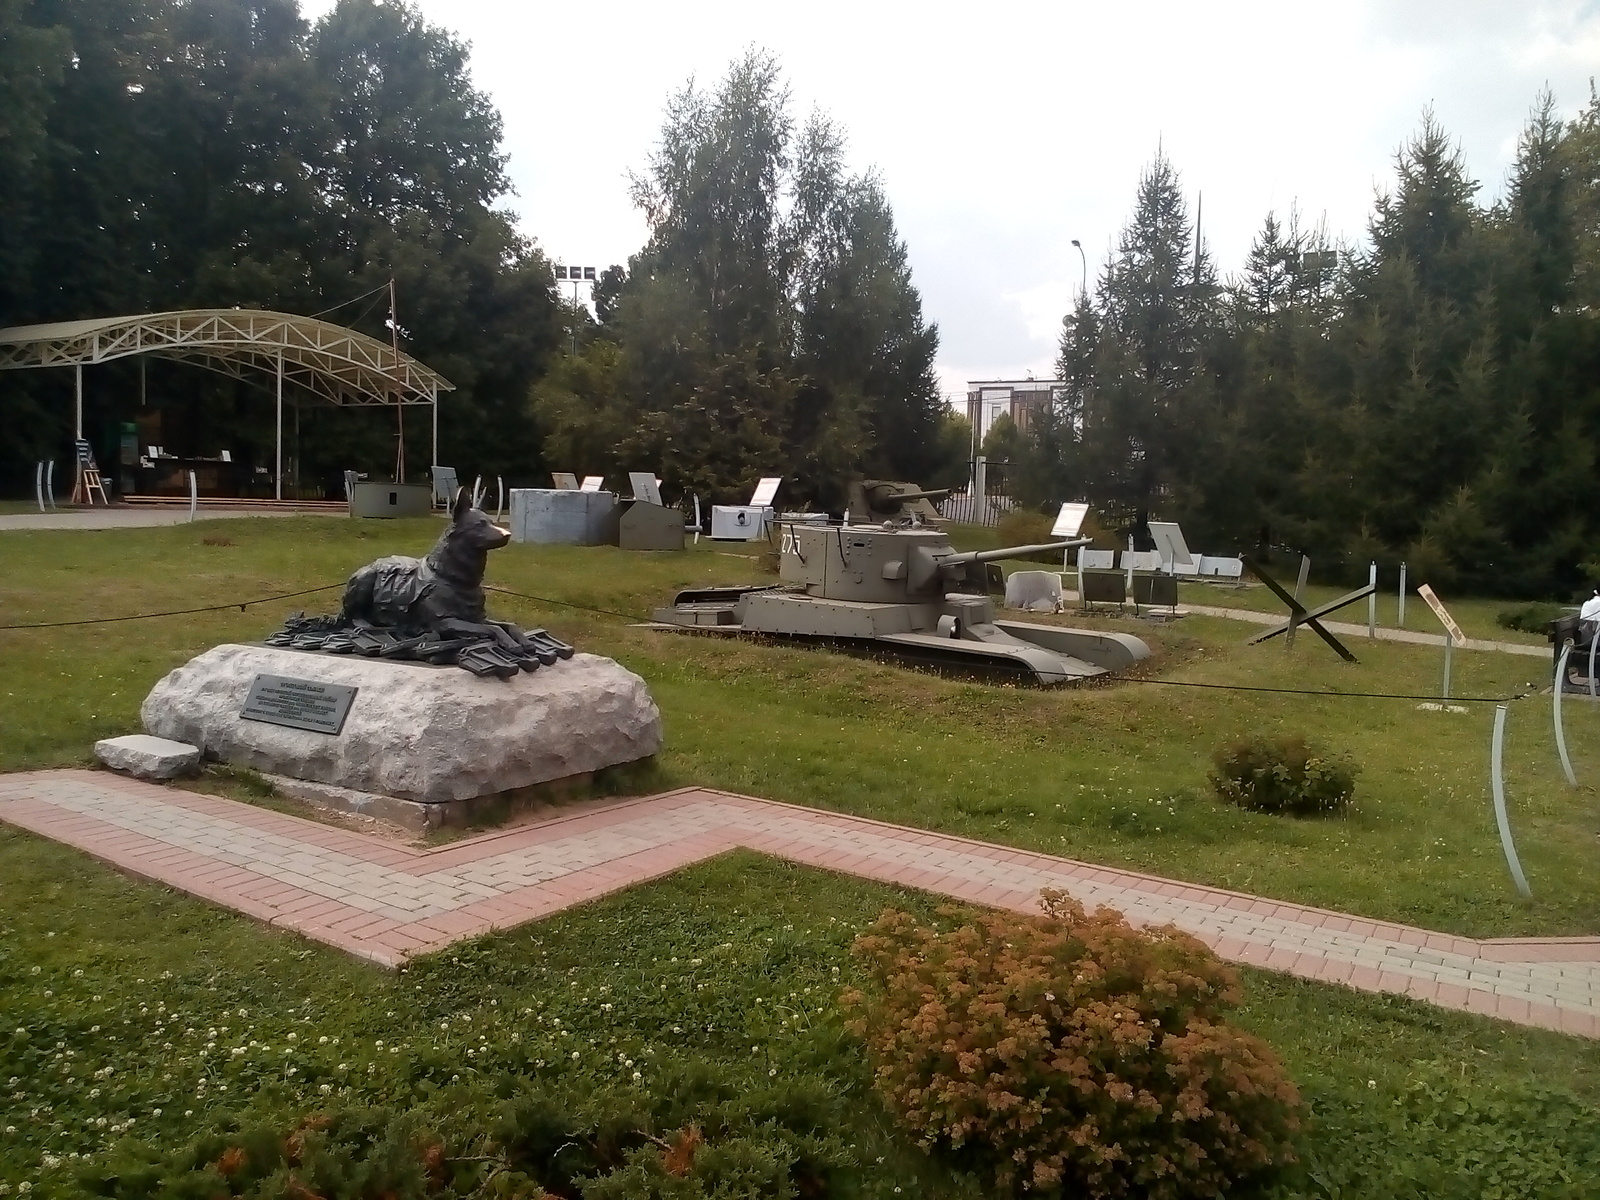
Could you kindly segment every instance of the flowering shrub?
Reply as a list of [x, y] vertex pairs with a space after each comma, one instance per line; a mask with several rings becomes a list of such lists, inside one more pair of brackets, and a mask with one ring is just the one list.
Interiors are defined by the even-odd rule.
[[1349, 804], [1353, 794], [1357, 769], [1345, 756], [1332, 754], [1297, 735], [1271, 737], [1257, 734], [1220, 747], [1213, 757], [1214, 769], [1207, 777], [1220, 798], [1254, 811], [1303, 815], [1339, 811]]
[[906, 913], [888, 910], [855, 945], [874, 986], [871, 996], [854, 990], [843, 998], [874, 1060], [878, 1088], [925, 1148], [987, 1175], [1005, 1191], [1161, 1200], [1228, 1195], [1236, 1184], [1293, 1158], [1290, 1145], [1301, 1107], [1297, 1091], [1266, 1044], [1221, 1022], [1220, 1013], [1239, 999], [1236, 975], [1197, 941], [1170, 926], [1140, 933], [1107, 909], [1088, 917], [1076, 900], [1046, 891], [1040, 918], [998, 913], [972, 914], [948, 933], [919, 925]]

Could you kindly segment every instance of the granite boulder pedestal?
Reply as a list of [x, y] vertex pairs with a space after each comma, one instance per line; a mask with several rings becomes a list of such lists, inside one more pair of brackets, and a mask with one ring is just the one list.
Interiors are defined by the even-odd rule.
[[379, 816], [416, 830], [461, 823], [555, 785], [586, 779], [600, 770], [649, 758], [662, 746], [661, 716], [643, 680], [610, 659], [584, 653], [504, 680], [470, 675], [458, 668], [231, 643], [215, 647], [163, 677], [146, 699], [140, 713], [148, 733], [199, 747], [206, 758], [251, 768], [269, 776], [281, 789], [315, 804]]

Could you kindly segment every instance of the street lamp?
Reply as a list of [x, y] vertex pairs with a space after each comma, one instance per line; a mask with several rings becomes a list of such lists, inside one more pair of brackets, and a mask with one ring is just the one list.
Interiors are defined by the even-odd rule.
[[1087, 297], [1087, 274], [1086, 257], [1082, 245], [1078, 239], [1071, 239], [1071, 245], [1079, 251], [1082, 265], [1082, 288], [1084, 296]]
[[577, 324], [578, 286], [579, 282], [589, 282], [592, 288], [596, 280], [596, 268], [591, 266], [586, 267], [554, 265], [554, 276], [557, 281], [570, 281], [573, 285], [572, 320], [570, 354], [575, 357], [576, 328]]

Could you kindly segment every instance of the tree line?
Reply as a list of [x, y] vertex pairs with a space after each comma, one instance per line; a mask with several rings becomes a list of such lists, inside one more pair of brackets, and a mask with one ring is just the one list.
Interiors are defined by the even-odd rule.
[[847, 481], [856, 474], [890, 478], [965, 477], [968, 435], [940, 398], [933, 368], [939, 334], [926, 319], [880, 178], [846, 170], [841, 128], [819, 111], [797, 124], [775, 59], [747, 52], [710, 91], [691, 84], [670, 100], [661, 138], [645, 169], [632, 179], [632, 196], [650, 223], [650, 239], [628, 265], [609, 268], [596, 290], [596, 321], [575, 310], [581, 352], [559, 361], [535, 389], [535, 410], [548, 432], [547, 457], [610, 473], [638, 463], [654, 466], [671, 485], [715, 499], [740, 499], [763, 473], [786, 475], [785, 500], [843, 508]]
[[[602, 272], [589, 308], [561, 302], [547, 257], [512, 214], [499, 112], [472, 84], [466, 47], [403, 3], [343, 0], [313, 25], [291, 0], [0, 0], [0, 325], [235, 304], [319, 315], [387, 340], [387, 281], [396, 280], [403, 346], [459, 386], [443, 400], [441, 459], [465, 469], [537, 485], [549, 468], [611, 475], [646, 468], [707, 500], [739, 499], [759, 474], [787, 475], [786, 500], [841, 508], [851, 474], [958, 484], [965, 476], [969, 431], [937, 394], [938, 327], [925, 316], [881, 178], [847, 168], [844, 131], [822, 112], [797, 119], [777, 61], [752, 50], [709, 88], [692, 83], [669, 99], [658, 143], [631, 183], [651, 234], [637, 255]], [[1546, 95], [1533, 106], [1503, 198], [1486, 204], [1452, 140], [1431, 116], [1397, 155], [1395, 185], [1377, 201], [1361, 244], [1338, 244], [1294, 213], [1268, 216], [1239, 275], [1222, 278], [1194, 227], [1176, 167], [1160, 154], [1141, 177], [1132, 214], [1102, 273], [1062, 322], [1059, 401], [1022, 432], [1000, 423], [988, 451], [1012, 461], [1015, 492], [1030, 505], [1080, 498], [1135, 526], [1140, 514], [1175, 518], [1208, 550], [1288, 547], [1332, 568], [1408, 560], [1418, 577], [1490, 590], [1555, 593], [1599, 573], [1600, 370], [1600, 99], [1566, 122]], [[178, 365], [153, 364], [150, 395], [196, 438], [261, 450], [271, 445], [271, 406], [237, 382]], [[72, 423], [68, 372], [0, 375], [0, 489], [26, 492], [34, 458], [65, 456]], [[346, 467], [384, 473], [395, 461], [392, 416], [309, 406], [300, 411], [301, 480], [334, 480]], [[90, 436], [132, 418], [134, 366], [129, 361], [86, 371]], [[426, 468], [426, 438], [411, 437], [411, 469]]]
[[[344, 0], [312, 25], [293, 0], [0, 0], [0, 326], [190, 308], [243, 306], [317, 315], [388, 341], [387, 281], [395, 280], [402, 347], [457, 385], [441, 402], [441, 459], [521, 484], [545, 484], [548, 467], [590, 472], [652, 469], [708, 498], [741, 495], [759, 474], [783, 472], [796, 481], [788, 497], [829, 502], [851, 470], [926, 474], [952, 443], [931, 371], [938, 331], [925, 318], [880, 180], [844, 170], [842, 132], [820, 113], [796, 127], [776, 62], [748, 53], [710, 93], [690, 86], [669, 102], [659, 145], [633, 186], [653, 231], [647, 247], [595, 287], [596, 319], [562, 306], [546, 254], [516, 227], [496, 107], [472, 84], [466, 46], [404, 3]], [[184, 366], [148, 361], [147, 394], [197, 446], [270, 462], [273, 407], [249, 386]], [[71, 373], [21, 370], [0, 377], [0, 488], [21, 495], [36, 458], [65, 456], [71, 434]], [[394, 414], [308, 405], [296, 412], [301, 481], [334, 483], [348, 467], [387, 475], [396, 460]], [[86, 430], [107, 457], [116, 423], [136, 417], [139, 366], [128, 360], [86, 370]], [[428, 437], [413, 428], [407, 461], [417, 474], [427, 468]]]
[[[388, 341], [386, 284], [396, 279], [404, 347], [452, 381], [444, 454], [470, 454], [491, 470], [507, 470], [538, 453], [537, 431], [526, 413], [526, 393], [553, 351], [559, 326], [549, 264], [495, 202], [507, 193], [500, 115], [471, 83], [465, 47], [403, 5], [344, 0], [312, 27], [290, 0], [0, 0], [0, 326], [190, 308], [241, 306], [318, 314]], [[175, 412], [188, 437], [270, 457], [272, 408], [252, 389], [189, 367], [150, 362], [148, 399]], [[71, 431], [68, 371], [21, 371], [0, 375], [0, 470], [16, 493], [33, 458], [63, 455]], [[393, 414], [309, 406], [302, 413], [307, 478], [394, 467], [396, 429]], [[106, 455], [107, 426], [137, 416], [137, 365], [129, 360], [86, 371], [86, 430]], [[426, 469], [427, 439], [412, 436], [413, 470]]]
[[1160, 153], [1140, 179], [1132, 214], [1098, 280], [1063, 319], [1058, 368], [1065, 385], [1060, 401], [1025, 432], [1004, 431], [995, 452], [1015, 459], [1019, 493], [1032, 503], [1085, 498], [1135, 520], [1142, 513], [1181, 520], [1191, 541], [1214, 552], [1274, 548], [1303, 552], [1334, 573], [1409, 562], [1413, 578], [1501, 593], [1561, 594], [1600, 574], [1600, 97], [1564, 123], [1548, 93], [1531, 110], [1503, 198], [1485, 205], [1457, 147], [1430, 113], [1396, 156], [1397, 180], [1375, 203], [1363, 245], [1338, 244], [1294, 214], [1268, 216], [1239, 275], [1221, 280], [1192, 223], [1177, 171]]

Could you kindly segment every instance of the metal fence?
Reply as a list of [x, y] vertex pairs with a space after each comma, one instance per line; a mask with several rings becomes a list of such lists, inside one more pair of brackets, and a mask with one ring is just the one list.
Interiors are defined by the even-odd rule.
[[1010, 493], [1009, 477], [1010, 463], [975, 460], [969, 464], [969, 482], [967, 487], [953, 491], [938, 507], [941, 516], [952, 522], [993, 527], [1017, 506]]

